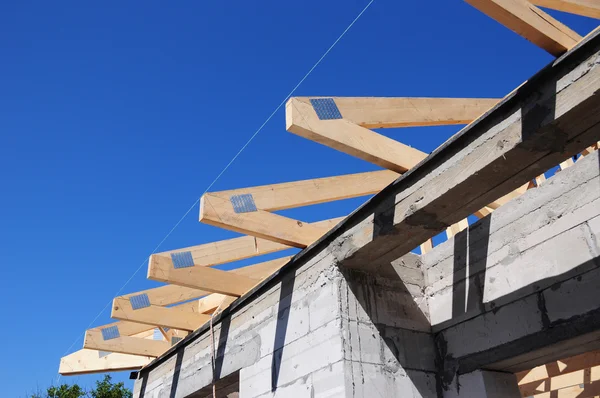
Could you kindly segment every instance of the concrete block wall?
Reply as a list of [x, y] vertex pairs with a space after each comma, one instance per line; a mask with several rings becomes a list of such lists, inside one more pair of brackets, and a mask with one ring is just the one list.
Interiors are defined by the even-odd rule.
[[[255, 397], [296, 396], [301, 397], [344, 396], [344, 375], [339, 288], [342, 276], [331, 257], [324, 254], [314, 258], [295, 271], [284, 275], [282, 280], [254, 298], [247, 304], [214, 326], [215, 344], [217, 348], [217, 373], [222, 377], [240, 371], [240, 397]], [[185, 397], [212, 383], [210, 333], [205, 333], [174, 356], [142, 376], [135, 384], [134, 396], [150, 398], [167, 397]]]
[[426, 282], [425, 294], [427, 298], [431, 323], [443, 361], [444, 385], [451, 383], [456, 372], [468, 372], [489, 364], [592, 331], [600, 327], [600, 167], [598, 152], [590, 155], [548, 180], [541, 186], [512, 201], [422, 257]]
[[[426, 301], [423, 296], [424, 280], [418, 256], [409, 253], [403, 260], [403, 265], [390, 266], [388, 276], [374, 275], [360, 271], [347, 269], [343, 270], [344, 278], [341, 282], [343, 352], [344, 350], [346, 397], [389, 397], [400, 396], [408, 398], [422, 398], [437, 397], [436, 380], [435, 346], [429, 322]], [[405, 268], [407, 263], [411, 265], [411, 283], [404, 282], [399, 276], [409, 271]]]

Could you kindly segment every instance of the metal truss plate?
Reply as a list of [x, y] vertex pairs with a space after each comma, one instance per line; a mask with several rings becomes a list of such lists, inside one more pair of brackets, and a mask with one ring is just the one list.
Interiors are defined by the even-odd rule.
[[333, 98], [320, 98], [318, 99], [310, 99], [311, 104], [316, 113], [320, 120], [327, 120], [342, 119], [342, 116]]
[[252, 194], [242, 194], [240, 195], [234, 195], [230, 197], [230, 201], [232, 205], [235, 212], [238, 213], [242, 213], [253, 212], [257, 211], [257, 208], [253, 198]]

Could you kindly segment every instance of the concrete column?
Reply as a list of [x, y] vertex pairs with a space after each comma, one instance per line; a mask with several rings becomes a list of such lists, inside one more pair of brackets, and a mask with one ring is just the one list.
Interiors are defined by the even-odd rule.
[[484, 398], [521, 398], [515, 374], [482, 370], [478, 370], [473, 372], [456, 377], [449, 390], [445, 391], [443, 397], [446, 398], [469, 398], [473, 397]]

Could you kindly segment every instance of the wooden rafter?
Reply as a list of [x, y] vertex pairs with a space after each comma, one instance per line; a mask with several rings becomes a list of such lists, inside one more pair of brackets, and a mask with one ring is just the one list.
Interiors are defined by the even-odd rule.
[[78, 375], [96, 373], [102, 373], [116, 371], [137, 370], [151, 362], [154, 357], [114, 353], [105, 354], [98, 350], [86, 349], [82, 349], [61, 358], [59, 369], [60, 375]]
[[192, 266], [181, 268], [174, 268], [173, 261], [170, 257], [159, 255], [153, 255], [150, 259], [148, 273], [148, 278], [177, 285], [200, 288], [207, 291], [211, 291], [225, 294], [231, 296], [239, 296], [249, 290], [262, 279], [275, 271], [288, 262], [290, 257], [281, 258], [229, 271], [222, 271], [206, 267]]
[[199, 327], [211, 318], [210, 316], [198, 312], [198, 301], [189, 302], [173, 307], [165, 307], [150, 304], [146, 307], [134, 309], [130, 300], [122, 297], [118, 297], [113, 300], [111, 317], [115, 319], [125, 320], [150, 325], [192, 331]]
[[86, 331], [84, 343], [84, 348], [119, 353], [153, 357], [157, 357], [170, 348], [171, 344], [165, 341], [148, 339], [139, 337], [118, 335], [117, 337], [106, 338], [102, 331], [94, 329], [90, 329]]
[[[395, 180], [399, 174], [388, 170], [321, 178], [208, 193], [201, 198], [200, 221], [207, 224], [254, 236], [261, 240], [270, 240], [281, 245], [303, 248], [310, 245], [344, 218], [340, 218], [314, 223], [307, 223], [272, 213], [274, 211], [375, 194]], [[247, 208], [236, 207], [236, 200], [247, 200]], [[282, 248], [278, 245], [273, 251]]]
[[569, 13], [600, 19], [600, 2], [597, 0], [531, 0], [532, 3], [538, 6], [557, 10]]
[[370, 162], [389, 170], [402, 173], [413, 167], [425, 158], [427, 154], [343, 118], [327, 120], [321, 120], [310, 102], [303, 98], [291, 98], [286, 105], [286, 129], [293, 133]]
[[[511, 30], [555, 56], [559, 56], [576, 45], [582, 38], [581, 36], [537, 7], [525, 0], [464, 0], [468, 3], [487, 15], [505, 26]], [[559, 3], [555, 1], [552, 3]]]

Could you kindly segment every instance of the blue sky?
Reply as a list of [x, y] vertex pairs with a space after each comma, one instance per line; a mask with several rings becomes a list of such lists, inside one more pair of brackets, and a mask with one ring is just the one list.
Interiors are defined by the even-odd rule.
[[[5, 321], [0, 372], [3, 376], [3, 397], [21, 397], [56, 380], [59, 359], [76, 338], [72, 351], [81, 348], [84, 329], [252, 134], [366, 4], [367, 0], [285, 2], [281, 1], [249, 1], [103, 2], [64, 1], [58, 2], [3, 2], [0, 9], [0, 91], [0, 182], [0, 259], [2, 263], [1, 316]], [[552, 57], [459, 0], [415, 1], [377, 0], [298, 90], [295, 95], [502, 97], [550, 61]], [[216, 184], [215, 190], [373, 170], [375, 166], [286, 132], [282, 108]], [[234, 237], [234, 233], [199, 224], [197, 206], [160, 248], [164, 250]], [[458, 126], [385, 130], [384, 134], [429, 152], [458, 130]], [[285, 212], [308, 222], [347, 214], [362, 202], [364, 198]], [[589, 33], [599, 21], [551, 12], [581, 34]], [[128, 293], [158, 285], [145, 279], [145, 265], [122, 292]], [[98, 376], [62, 377], [61, 381], [91, 385]], [[94, 326], [110, 322], [109, 311], [104, 311]], [[118, 380], [126, 380], [128, 373], [115, 375]]]

